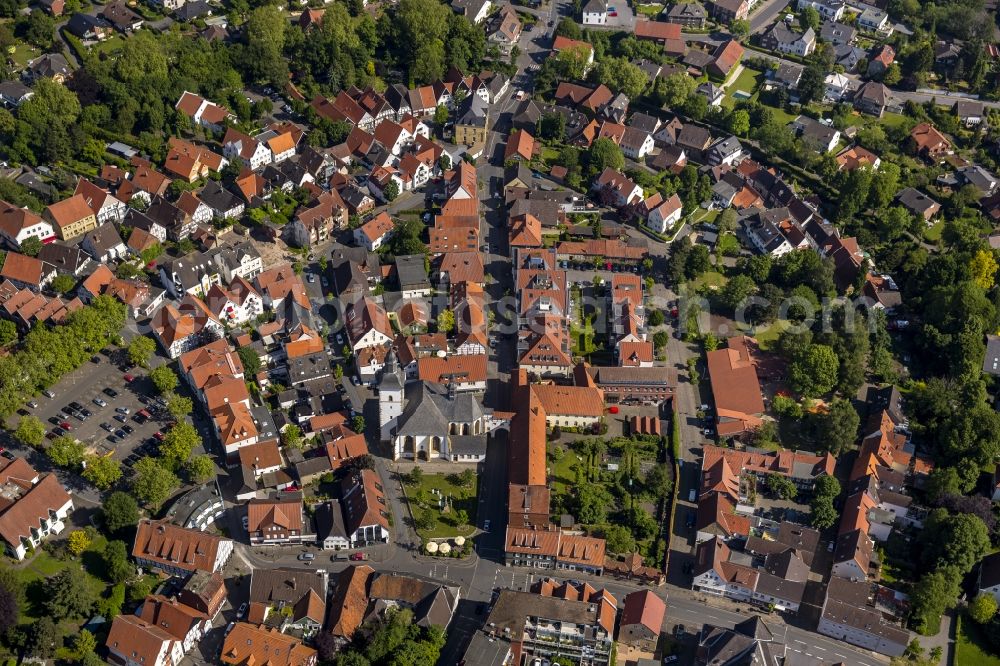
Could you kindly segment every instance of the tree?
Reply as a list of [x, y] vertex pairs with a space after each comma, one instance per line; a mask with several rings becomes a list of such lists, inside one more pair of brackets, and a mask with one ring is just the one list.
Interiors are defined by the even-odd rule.
[[191, 399], [187, 397], [174, 394], [167, 400], [167, 411], [176, 419], [181, 419], [191, 413], [193, 408], [193, 404]]
[[391, 203], [397, 198], [400, 192], [399, 187], [396, 181], [391, 178], [389, 182], [383, 189], [383, 195], [386, 201]]
[[27, 640], [25, 646], [26, 652], [32, 656], [46, 661], [55, 654], [56, 644], [60, 637], [57, 626], [51, 617], [43, 616], [33, 623], [30, 630], [27, 634]]
[[106, 490], [114, 485], [122, 476], [121, 466], [120, 462], [109, 456], [88, 455], [85, 459], [85, 467], [81, 475], [88, 481], [100, 490]]
[[[565, 130], [566, 120], [564, 116], [556, 111], [542, 114], [537, 123], [537, 131], [539, 138], [560, 141], [565, 140]], [[576, 156], [576, 151], [572, 151], [572, 155]], [[570, 165], [564, 164], [568, 169]], [[561, 153], [560, 158], [564, 157]]]
[[624, 157], [619, 146], [613, 142], [610, 138], [604, 137], [600, 137], [593, 142], [588, 152], [588, 161], [590, 172], [594, 175], [599, 174], [608, 168], [620, 171], [624, 166]]
[[827, 413], [819, 416], [818, 428], [821, 445], [834, 455], [839, 455], [851, 448], [856, 438], [860, 422], [860, 417], [850, 401], [842, 398], [836, 398], [832, 402]]
[[991, 251], [984, 249], [979, 249], [969, 262], [969, 272], [972, 280], [983, 289], [988, 291], [993, 287], [998, 266], [995, 256]]
[[14, 436], [18, 441], [27, 446], [38, 448], [44, 440], [45, 432], [45, 428], [42, 422], [36, 416], [30, 415], [21, 418], [15, 431]]
[[86, 451], [84, 445], [73, 437], [68, 435], [64, 435], [53, 440], [45, 453], [53, 463], [59, 466], [71, 469], [75, 469], [83, 462]]
[[76, 280], [71, 275], [65, 274], [59, 274], [51, 281], [51, 288], [59, 294], [67, 294], [75, 288], [76, 284]]
[[969, 605], [968, 610], [970, 618], [977, 623], [984, 625], [991, 621], [997, 613], [998, 607], [997, 601], [993, 595], [988, 593], [979, 593]]
[[831, 346], [819, 344], [812, 344], [805, 350], [797, 354], [789, 367], [789, 377], [795, 390], [805, 396], [818, 396], [829, 392], [837, 382], [837, 373], [839, 366], [839, 360]]
[[728, 119], [729, 131], [738, 136], [748, 136], [750, 128], [750, 116], [748, 111], [744, 109], [736, 109], [729, 115]]
[[803, 72], [798, 85], [798, 91], [800, 102], [804, 105], [816, 100], [821, 100], [825, 90], [825, 80], [826, 74], [821, 65], [815, 62], [809, 64]]
[[243, 366], [245, 376], [249, 378], [256, 377], [262, 366], [261, 360], [259, 354], [251, 347], [241, 347], [236, 351]]
[[447, 105], [441, 104], [436, 107], [434, 115], [434, 122], [439, 126], [443, 126], [447, 123], [449, 116], [449, 111]]
[[162, 465], [154, 458], [144, 457], [134, 465], [135, 475], [132, 481], [132, 489], [138, 499], [154, 509], [158, 509], [180, 484], [179, 480], [170, 469]]
[[751, 27], [749, 21], [742, 19], [737, 19], [730, 22], [729, 29], [734, 39], [742, 42], [750, 35]]
[[688, 98], [695, 93], [698, 84], [695, 80], [685, 72], [677, 72], [665, 78], [660, 86], [660, 92], [665, 105], [669, 108], [680, 108]]
[[283, 445], [292, 448], [300, 448], [303, 443], [303, 435], [301, 430], [296, 424], [290, 424], [281, 432], [281, 440]]
[[24, 599], [24, 588], [11, 569], [0, 570], [0, 619], [0, 633], [5, 633], [17, 624], [20, 613], [20, 608]]
[[274, 86], [280, 86], [287, 82], [288, 74], [287, 60], [281, 56], [285, 42], [286, 22], [279, 8], [273, 5], [264, 5], [256, 8], [252, 11], [244, 27], [246, 44], [244, 66], [252, 78], [259, 82], [267, 82]]
[[363, 434], [365, 430], [366, 426], [365, 420], [362, 415], [358, 414], [352, 418], [351, 424], [351, 428], [355, 433]]
[[438, 331], [445, 334], [452, 332], [455, 326], [455, 317], [454, 312], [450, 309], [444, 309], [439, 312], [436, 322]]
[[128, 346], [128, 353], [129, 359], [133, 364], [147, 367], [149, 359], [156, 350], [155, 342], [151, 338], [139, 335], [132, 339]]
[[139, 509], [134, 497], [122, 491], [116, 491], [105, 500], [101, 508], [105, 527], [110, 533], [114, 534], [125, 528], [135, 526], [139, 519]]
[[17, 341], [18, 336], [16, 324], [12, 321], [8, 320], [2, 320], [0, 323], [0, 347], [6, 347]]
[[208, 482], [216, 476], [215, 465], [210, 455], [203, 454], [190, 459], [186, 466], [187, 473], [191, 481], [197, 484], [202, 484]]
[[791, 500], [795, 498], [797, 494], [797, 489], [795, 485], [791, 480], [784, 476], [779, 474], [769, 474], [766, 479], [766, 485], [769, 491], [780, 499]]
[[834, 476], [822, 475], [814, 482], [813, 495], [810, 503], [812, 523], [817, 529], [826, 529], [834, 525], [839, 519], [839, 514], [836, 510], [833, 503], [841, 491], [840, 483]]
[[81, 659], [86, 655], [95, 653], [97, 646], [97, 640], [90, 631], [83, 629], [75, 637], [73, 646], [78, 658]]
[[663, 330], [655, 332], [653, 338], [654, 346], [659, 349], [665, 348], [669, 341], [669, 333]]
[[961, 574], [954, 568], [944, 567], [924, 575], [916, 585], [912, 587], [910, 599], [911, 607], [910, 620], [914, 630], [923, 635], [934, 635], [939, 632], [941, 616], [947, 610], [955, 606], [960, 592]]
[[799, 14], [799, 21], [802, 26], [812, 28], [814, 32], [818, 33], [820, 29], [821, 18], [817, 9], [811, 6], [806, 6]]
[[91, 538], [85, 530], [75, 530], [69, 534], [67, 542], [68, 549], [74, 557], [79, 557], [82, 553], [88, 549], [92, 542]]
[[123, 583], [133, 574], [134, 569], [128, 558], [128, 549], [124, 541], [115, 540], [107, 543], [104, 550], [103, 557], [105, 567], [109, 580], [113, 583]]
[[757, 286], [751, 278], [745, 275], [737, 275], [730, 279], [718, 294], [719, 301], [726, 307], [733, 310], [737, 309], [747, 298], [756, 292]]
[[45, 586], [45, 598], [43, 602], [43, 606], [49, 617], [59, 620], [70, 618], [86, 618], [95, 604], [96, 599], [80, 567], [71, 566], [63, 569], [53, 577], [47, 579]]
[[40, 240], [37, 236], [30, 236], [20, 243], [20, 247], [21, 253], [32, 257], [36, 257], [42, 248], [42, 244]]
[[171, 470], [176, 471], [189, 459], [194, 449], [201, 444], [201, 438], [196, 428], [186, 421], [179, 421], [169, 430], [160, 445], [159, 449], [163, 464]]
[[648, 322], [651, 327], [657, 327], [663, 325], [665, 322], [665, 316], [662, 310], [656, 310], [650, 311]]
[[634, 552], [635, 548], [635, 541], [630, 532], [627, 528], [621, 525], [609, 525], [603, 528], [603, 535], [605, 539], [607, 549], [613, 553], [625, 554]]
[[175, 390], [179, 382], [177, 375], [168, 365], [161, 365], [150, 371], [149, 376], [157, 390], [161, 394], [168, 394]]
[[575, 40], [583, 40], [583, 35], [580, 26], [572, 17], [567, 16], [561, 19], [557, 25], [553, 35], [564, 37]]
[[953, 568], [961, 575], [967, 574], [990, 550], [989, 532], [981, 519], [973, 514], [949, 514], [944, 508], [937, 508], [930, 513], [925, 523], [925, 530], [921, 533], [922, 557], [926, 566], [933, 568]]
[[648, 79], [645, 73], [636, 65], [631, 63], [627, 58], [607, 57], [599, 62], [596, 69], [597, 80], [615, 92], [620, 92], [632, 98], [640, 96], [648, 84]]

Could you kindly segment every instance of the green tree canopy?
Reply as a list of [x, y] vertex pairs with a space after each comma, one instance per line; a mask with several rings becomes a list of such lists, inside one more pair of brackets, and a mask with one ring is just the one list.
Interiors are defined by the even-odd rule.
[[105, 526], [108, 531], [113, 534], [125, 528], [136, 526], [140, 517], [138, 505], [132, 496], [122, 491], [116, 491], [105, 500], [101, 508]]

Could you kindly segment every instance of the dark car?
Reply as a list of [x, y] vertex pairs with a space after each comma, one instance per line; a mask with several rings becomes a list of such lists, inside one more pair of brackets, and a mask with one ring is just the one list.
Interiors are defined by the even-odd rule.
[[15, 457], [13, 454], [8, 451], [2, 451], [4, 452], [0, 452], [0, 456], [9, 460], [14, 461]]
[[101, 362], [101, 360], [100, 356], [96, 355], [95, 355], [91, 357], [90, 361], [96, 364]]
[[93, 413], [89, 410], [85, 408], [82, 408], [78, 410], [85, 418], [89, 418], [89, 417], [93, 416]]
[[60, 420], [57, 416], [53, 416], [48, 419], [48, 420], [51, 424], [56, 425], [60, 425]]
[[120, 414], [115, 414], [113, 418], [121, 423], [126, 423], [127, 419], [124, 415]]
[[78, 402], [74, 401], [74, 402], [69, 403], [69, 407], [76, 410], [82, 410], [82, 405]]
[[119, 437], [118, 438], [115, 434], [111, 434], [107, 436], [106, 440], [111, 443], [116, 444], [120, 442], [121, 441]]
[[127, 434], [131, 434], [134, 432], [134, 428], [129, 425], [125, 424], [127, 425], [123, 425], [121, 429], [127, 433]]
[[114, 432], [115, 436], [121, 439], [125, 439], [127, 435], [127, 434], [123, 429], [119, 429]]
[[109, 387], [104, 389], [103, 388], [103, 392], [110, 397], [114, 398], [118, 396], [118, 392], [113, 389]]
[[100, 428], [110, 433], [114, 432], [115, 427], [110, 424], [106, 422], [104, 422], [100, 424]]
[[63, 428], [56, 426], [52, 431], [56, 437], [62, 436], [62, 435], [66, 434], [66, 432]]

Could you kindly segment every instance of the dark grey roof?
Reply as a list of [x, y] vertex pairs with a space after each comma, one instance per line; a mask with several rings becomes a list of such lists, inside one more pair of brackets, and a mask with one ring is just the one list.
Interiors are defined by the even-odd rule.
[[124, 244], [122, 239], [113, 223], [106, 223], [84, 234], [83, 240], [87, 240], [89, 244], [99, 256], [104, 254], [116, 247]]
[[474, 126], [485, 127], [489, 109], [489, 105], [487, 101], [475, 94], [471, 94], [465, 99], [460, 110], [456, 117], [456, 124]]
[[239, 206], [242, 202], [231, 192], [223, 187], [215, 181], [209, 180], [204, 189], [197, 196], [216, 213], [222, 214]]
[[333, 499], [328, 501], [317, 504], [314, 511], [318, 541], [322, 541], [329, 537], [339, 537], [347, 539], [347, 534], [343, 520], [342, 512], [338, 500]]
[[37, 256], [39, 260], [52, 265], [57, 271], [75, 274], [91, 261], [91, 257], [76, 246], [67, 246], [56, 243], [43, 244]]
[[300, 384], [328, 376], [332, 373], [329, 357], [325, 350], [314, 353], [289, 359], [287, 363], [289, 381], [294, 385]]
[[254, 568], [251, 574], [250, 592], [249, 601], [269, 606], [294, 605], [312, 589], [324, 601], [326, 597], [326, 583], [324, 575], [313, 571], [299, 569], [285, 568], [272, 569]]
[[932, 207], [939, 204], [932, 198], [920, 191], [910, 187], [908, 187], [898, 193], [897, 200], [905, 207], [914, 212], [922, 214], [927, 210]]
[[425, 266], [425, 255], [401, 255], [396, 257], [395, 265], [399, 282], [401, 289], [405, 290], [409, 288], [430, 287], [430, 283]]
[[463, 392], [450, 396], [447, 386], [431, 382], [421, 381], [406, 386], [406, 407], [399, 419], [398, 435], [411, 435], [444, 436], [449, 432], [449, 423], [470, 423], [481, 418], [484, 412], [476, 396]]
[[849, 43], [853, 41], [858, 31], [854, 27], [841, 23], [830, 21], [824, 21], [820, 28], [819, 38], [823, 41], [836, 45]]
[[673, 5], [667, 13], [668, 18], [683, 19], [703, 19], [707, 17], [707, 12], [701, 4], [697, 2], [681, 2]]
[[449, 439], [449, 449], [452, 453], [462, 455], [470, 455], [485, 456], [486, 452], [487, 441], [485, 435], [451, 435]]
[[212, 6], [205, 0], [190, 0], [174, 11], [174, 15], [184, 21], [189, 21], [204, 15], [210, 15], [212, 12]]

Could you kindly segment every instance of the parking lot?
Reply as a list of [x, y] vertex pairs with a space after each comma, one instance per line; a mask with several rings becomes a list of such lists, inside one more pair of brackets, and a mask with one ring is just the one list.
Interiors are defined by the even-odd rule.
[[156, 454], [156, 433], [164, 431], [173, 419], [157, 396], [156, 390], [143, 368], [130, 368], [123, 364], [120, 354], [113, 351], [111, 357], [102, 353], [67, 376], [50, 390], [55, 397], [40, 395], [32, 401], [38, 407], [32, 407], [30, 402], [25, 408], [26, 413], [39, 417], [47, 429], [47, 437], [51, 439], [62, 434], [69, 434], [85, 444], [95, 453], [102, 455], [110, 453], [116, 459], [131, 466], [140, 456]]

